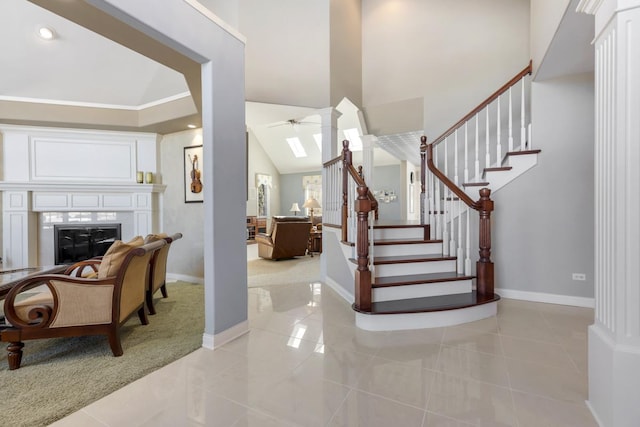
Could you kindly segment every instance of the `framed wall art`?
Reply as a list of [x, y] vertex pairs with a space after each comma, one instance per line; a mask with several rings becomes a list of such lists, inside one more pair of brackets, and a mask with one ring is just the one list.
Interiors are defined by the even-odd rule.
[[185, 203], [199, 203], [203, 202], [202, 164], [202, 156], [203, 148], [202, 144], [197, 146], [192, 146], [184, 147], [184, 163]]

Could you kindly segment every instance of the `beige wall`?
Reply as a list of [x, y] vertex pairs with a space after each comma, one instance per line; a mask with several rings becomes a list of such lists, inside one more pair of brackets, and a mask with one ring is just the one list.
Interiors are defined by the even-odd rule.
[[535, 73], [542, 62], [545, 55], [556, 32], [564, 14], [571, 0], [531, 0], [530, 11], [531, 41], [530, 40], [531, 50], [531, 56]]
[[[454, 2], [437, 0], [408, 0], [404, 1], [364, 0], [363, 5], [363, 101], [365, 108], [424, 97], [424, 125], [427, 136], [432, 140], [526, 66], [529, 60], [529, 0], [458, 0]], [[381, 128], [374, 123], [369, 128]]]
[[337, 106], [344, 97], [348, 98], [357, 106], [362, 107], [362, 29], [361, 20], [362, 0], [330, 0], [330, 9], [330, 106]]

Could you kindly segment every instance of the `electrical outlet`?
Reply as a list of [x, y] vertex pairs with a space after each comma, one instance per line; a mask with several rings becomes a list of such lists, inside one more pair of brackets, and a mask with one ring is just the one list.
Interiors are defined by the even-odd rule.
[[572, 276], [572, 280], [577, 281], [586, 281], [586, 275], [582, 273], [573, 273]]

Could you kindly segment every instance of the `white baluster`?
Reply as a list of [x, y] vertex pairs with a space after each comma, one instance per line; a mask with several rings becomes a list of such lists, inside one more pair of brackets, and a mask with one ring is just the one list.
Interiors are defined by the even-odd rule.
[[[442, 222], [443, 220], [441, 212], [441, 185], [439, 180], [434, 179], [435, 193], [435, 199], [436, 221], [436, 239], [442, 239]], [[434, 150], [434, 165], [438, 168], [438, 147], [436, 146]]]
[[528, 149], [530, 150], [534, 149], [532, 147], [532, 140], [531, 127], [531, 123], [529, 123], [528, 126]]
[[480, 173], [479, 150], [479, 113], [476, 114], [475, 138], [475, 174], [474, 176], [476, 181], [480, 181]]
[[468, 129], [467, 122], [465, 122], [465, 126], [464, 130], [465, 130], [464, 152], [464, 183], [468, 183], [469, 181], [468, 160]]
[[466, 255], [464, 273], [467, 275], [471, 275], [471, 265], [470, 254], [471, 250], [470, 245], [470, 220], [471, 210], [467, 206], [466, 211], [467, 216], [466, 217]]
[[512, 115], [512, 87], [510, 87], [509, 90], [509, 112], [508, 133], [509, 131], [508, 140], [508, 151], [511, 152], [513, 151], [513, 131], [512, 124], [513, 120]]
[[453, 200], [455, 196], [453, 192], [451, 192], [450, 195], [449, 208], [450, 206], [450, 227], [449, 254], [454, 257], [456, 254], [455, 227], [454, 214], [453, 210], [456, 205]]
[[526, 133], [525, 124], [525, 80], [526, 79], [522, 78], [521, 95], [521, 132], [520, 151], [526, 150], [526, 142], [525, 138], [526, 136], [525, 131]]
[[486, 111], [486, 134], [485, 138], [486, 146], [485, 167], [486, 168], [487, 168], [491, 167], [490, 160], [490, 140], [489, 119], [489, 107], [487, 104]]
[[501, 101], [499, 96], [497, 102], [497, 146], [496, 150], [497, 154], [497, 167], [501, 166], [502, 160], [501, 134]]
[[459, 185], [458, 172], [459, 169], [458, 164], [458, 131], [457, 128], [454, 134], [454, 182], [457, 187]]
[[[448, 257], [449, 253], [449, 245], [448, 247], [449, 236], [447, 224], [447, 211], [450, 206], [448, 202], [449, 194], [449, 188], [443, 185], [443, 191], [445, 199], [443, 202], [444, 211], [443, 226], [443, 255]], [[447, 140], [445, 137], [444, 144], [444, 150], [445, 148], [444, 157], [444, 162], [445, 176], [448, 176], [448, 155]]]
[[462, 241], [462, 223], [461, 219], [462, 215], [461, 207], [462, 205], [460, 200], [458, 200], [458, 231], [458, 246], [456, 255], [457, 257], [457, 274], [463, 274], [464, 270], [463, 256]]

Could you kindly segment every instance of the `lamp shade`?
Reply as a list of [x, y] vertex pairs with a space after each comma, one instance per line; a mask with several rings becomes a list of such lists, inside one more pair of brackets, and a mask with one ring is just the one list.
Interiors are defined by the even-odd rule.
[[321, 206], [319, 202], [314, 198], [313, 197], [308, 199], [304, 202], [303, 207], [306, 208], [316, 209], [321, 208]]
[[290, 211], [296, 213], [301, 211], [300, 207], [299, 207], [298, 203], [293, 203], [291, 207]]

